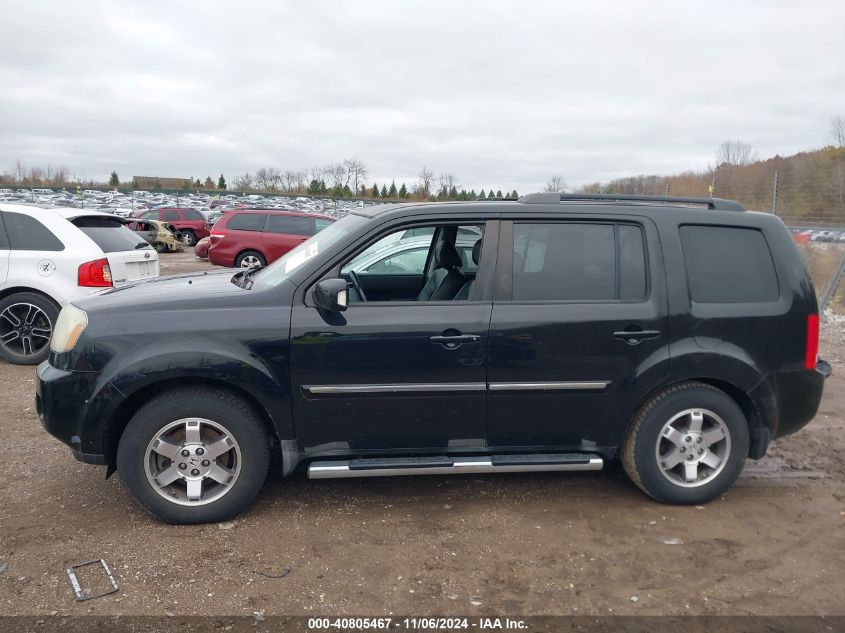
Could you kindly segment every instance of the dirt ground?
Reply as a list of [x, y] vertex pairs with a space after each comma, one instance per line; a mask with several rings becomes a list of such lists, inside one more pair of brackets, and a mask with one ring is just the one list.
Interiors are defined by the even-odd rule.
[[[76, 463], [68, 449], [42, 431], [33, 406], [35, 368], [0, 364], [0, 431], [9, 450], [0, 473], [0, 571], [0, 614], [252, 615], [254, 611], [288, 615], [411, 614], [520, 615], [543, 614], [845, 614], [845, 323], [826, 322], [821, 352], [835, 367], [817, 419], [800, 433], [778, 441], [764, 460], [749, 463], [738, 484], [721, 499], [703, 507], [667, 507], [651, 501], [628, 482], [618, 465], [594, 474], [503, 475], [312, 481], [300, 475], [287, 479], [272, 475], [256, 504], [234, 522], [220, 525], [175, 527], [158, 523], [133, 503], [116, 476], [105, 481], [103, 469]], [[121, 591], [105, 598], [76, 603], [64, 569], [68, 564], [103, 557], [113, 569]], [[189, 253], [162, 256], [166, 274], [204, 267]]]

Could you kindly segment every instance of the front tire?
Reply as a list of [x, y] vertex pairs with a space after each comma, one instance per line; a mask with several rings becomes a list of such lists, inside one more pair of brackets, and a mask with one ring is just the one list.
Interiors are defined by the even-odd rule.
[[249, 404], [225, 390], [202, 387], [190, 387], [170, 391], [154, 398], [141, 407], [129, 422], [119, 442], [116, 466], [123, 482], [142, 506], [162, 521], [178, 524], [193, 524], [223, 521], [236, 516], [252, 503], [266, 479], [270, 462], [270, 439], [261, 419]]
[[197, 241], [195, 234], [191, 231], [183, 231], [181, 237], [183, 242], [186, 246], [191, 247], [195, 245]]
[[0, 357], [13, 364], [36, 365], [46, 360], [49, 355], [50, 340], [60, 309], [53, 301], [42, 295], [29, 292], [11, 294], [0, 301]]
[[701, 504], [720, 496], [735, 482], [743, 468], [749, 448], [748, 420], [734, 400], [713, 386], [697, 382], [689, 382], [673, 386], [656, 395], [642, 408], [629, 429], [622, 446], [622, 460], [624, 468], [633, 482], [655, 500], [670, 504]]

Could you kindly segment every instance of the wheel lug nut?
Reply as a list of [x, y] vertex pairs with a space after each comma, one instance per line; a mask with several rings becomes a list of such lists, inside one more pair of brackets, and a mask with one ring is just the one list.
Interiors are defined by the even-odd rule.
[[702, 443], [702, 438], [700, 437], [697, 438], [697, 443]]
[[205, 454], [204, 453], [204, 449], [202, 447], [198, 447], [196, 450], [196, 454], [199, 455]]
[[692, 460], [694, 457], [691, 453], [687, 458], [688, 460]]
[[200, 473], [201, 472], [197, 469], [193, 469], [191, 472], [192, 475], [194, 476], [198, 476]]
[[210, 465], [210, 461], [206, 459], [202, 461], [202, 466], [207, 467]]
[[686, 447], [682, 447], [684, 446], [680, 447], [680, 452], [684, 453], [685, 451], [686, 453]]
[[180, 463], [178, 467], [181, 470], [185, 470], [187, 467], [188, 466], [184, 463]]
[[691, 443], [692, 438], [690, 436], [686, 436], [685, 439], [685, 441], [689, 443], [690, 441]]
[[190, 453], [187, 449], [183, 449], [182, 451], [181, 449], [181, 454], [183, 457], [187, 457], [191, 454]]

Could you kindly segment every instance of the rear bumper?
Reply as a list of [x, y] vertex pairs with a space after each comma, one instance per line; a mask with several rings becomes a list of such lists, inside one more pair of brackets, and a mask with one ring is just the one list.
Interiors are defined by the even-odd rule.
[[772, 439], [785, 436], [796, 432], [804, 427], [815, 417], [822, 398], [825, 382], [832, 372], [830, 364], [823, 360], [819, 360], [815, 369], [809, 370], [771, 373], [750, 394], [753, 400], [760, 406], [769, 435]]
[[103, 383], [99, 373], [66, 371], [55, 368], [46, 361], [37, 368], [35, 405], [41, 422], [46, 431], [70, 447], [77, 460], [90, 464], [107, 464], [107, 457], [105, 444], [106, 426], [110, 414], [123, 399], [122, 394], [108, 382]]

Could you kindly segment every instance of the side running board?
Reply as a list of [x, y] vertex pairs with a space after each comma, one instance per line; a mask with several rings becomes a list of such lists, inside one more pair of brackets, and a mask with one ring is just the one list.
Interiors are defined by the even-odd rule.
[[600, 470], [604, 464], [602, 458], [592, 454], [568, 453], [564, 454], [543, 454], [445, 457], [441, 456], [396, 458], [378, 458], [312, 462], [308, 467], [308, 476], [312, 479], [394, 476], [401, 475], [437, 475], [465, 473], [469, 474], [511, 472], [570, 471], [583, 471]]

